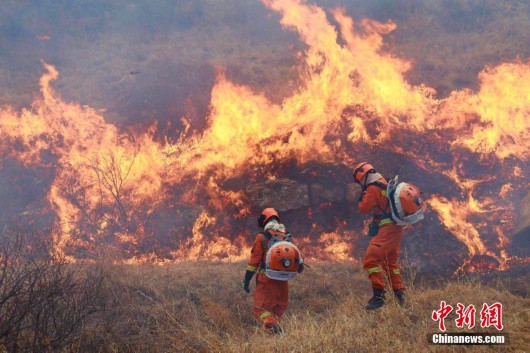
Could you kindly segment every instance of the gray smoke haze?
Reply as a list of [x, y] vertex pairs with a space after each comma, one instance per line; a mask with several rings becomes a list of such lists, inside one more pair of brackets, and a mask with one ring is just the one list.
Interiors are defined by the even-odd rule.
[[[113, 1], [95, 0], [52, 1], [28, 0], [3, 0], [0, 12], [0, 103], [26, 107], [38, 91], [38, 80], [43, 71], [40, 59], [56, 66], [61, 76], [54, 86], [65, 99], [107, 110], [105, 115], [109, 121], [124, 126], [156, 120], [163, 123], [170, 121], [177, 130], [182, 116], [190, 118], [195, 129], [202, 129], [208, 110], [210, 91], [215, 79], [216, 67], [223, 68], [230, 80], [251, 86], [277, 102], [290, 95], [298, 84], [299, 71], [295, 53], [304, 48], [295, 34], [281, 28], [278, 15], [265, 8], [259, 1], [235, 0], [117, 0]], [[530, 5], [525, 1], [404, 0], [354, 1], [323, 0], [315, 2], [326, 9], [341, 6], [354, 18], [370, 17], [382, 21], [393, 19], [398, 25], [398, 29], [387, 37], [387, 44], [396, 54], [414, 61], [414, 68], [408, 75], [413, 84], [425, 83], [436, 88], [440, 95], [447, 95], [451, 90], [476, 86], [476, 74], [486, 65], [530, 56], [530, 35], [526, 27], [530, 20]]]

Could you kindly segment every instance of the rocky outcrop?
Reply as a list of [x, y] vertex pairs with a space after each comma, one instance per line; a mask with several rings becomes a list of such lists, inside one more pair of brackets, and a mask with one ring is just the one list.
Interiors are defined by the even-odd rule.
[[246, 192], [253, 206], [258, 209], [266, 207], [275, 207], [279, 212], [314, 207], [318, 207], [323, 203], [327, 202], [335, 204], [340, 203], [355, 203], [358, 199], [362, 190], [356, 183], [345, 184], [337, 182], [330, 182], [322, 181], [314, 182], [308, 185], [299, 181], [283, 178], [282, 179], [270, 180], [260, 183], [252, 183], [246, 188]]
[[310, 193], [311, 197], [311, 204], [314, 205], [318, 204], [320, 202], [327, 202], [325, 201], [334, 202], [341, 202], [345, 201], [346, 194], [344, 186], [336, 184], [330, 187], [326, 187], [318, 183], [314, 183], [309, 186]]
[[305, 208], [309, 207], [308, 186], [291, 179], [278, 179], [274, 180], [269, 180], [262, 183], [252, 183], [245, 189], [253, 206], [259, 209], [266, 207], [273, 207], [280, 212]]

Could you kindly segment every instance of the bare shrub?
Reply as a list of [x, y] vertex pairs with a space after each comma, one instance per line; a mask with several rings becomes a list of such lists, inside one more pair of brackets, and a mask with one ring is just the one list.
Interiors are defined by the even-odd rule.
[[56, 352], [62, 350], [73, 350], [78, 341], [86, 319], [97, 311], [96, 303], [102, 283], [102, 274], [98, 267], [67, 264], [64, 259], [56, 255], [48, 244], [37, 237], [28, 237], [17, 231], [4, 231], [0, 244], [0, 341], [10, 353], [23, 352]]

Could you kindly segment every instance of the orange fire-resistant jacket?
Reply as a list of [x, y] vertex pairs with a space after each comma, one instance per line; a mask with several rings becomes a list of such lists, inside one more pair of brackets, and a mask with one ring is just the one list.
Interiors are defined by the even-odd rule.
[[[391, 287], [395, 290], [400, 290], [404, 289], [399, 268], [397, 264], [399, 255], [401, 241], [403, 236], [403, 231], [402, 227], [395, 224], [385, 213], [390, 213], [389, 202], [385, 190], [371, 183], [367, 188], [358, 204], [359, 209], [361, 213], [365, 214], [374, 213], [374, 221], [378, 222], [379, 228], [377, 234], [372, 238], [368, 246], [363, 262], [363, 267], [368, 273], [369, 278], [374, 288], [385, 288], [385, 283], [383, 273], [386, 273], [391, 283]], [[386, 179], [382, 178], [377, 181], [385, 185], [387, 185]]]
[[[269, 240], [265, 238], [265, 243], [263, 240], [264, 234], [260, 233], [256, 237], [251, 252], [250, 260], [247, 266], [247, 270], [257, 272], [256, 283], [256, 289], [254, 293], [254, 316], [261, 322], [264, 327], [268, 327], [274, 324], [278, 324], [287, 307], [288, 301], [288, 282], [273, 280], [266, 276], [264, 267]], [[267, 244], [266, 248], [263, 247], [263, 243]]]

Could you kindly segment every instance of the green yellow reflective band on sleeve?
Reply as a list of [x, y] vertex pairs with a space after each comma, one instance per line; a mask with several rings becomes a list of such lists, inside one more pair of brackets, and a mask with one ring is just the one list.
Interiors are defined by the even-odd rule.
[[256, 266], [247, 265], [247, 268], [245, 268], [249, 271], [255, 272], [257, 268]]
[[371, 268], [366, 271], [370, 274], [373, 273], [375, 273], [382, 272], [382, 268], [380, 267], [373, 267], [375, 268]]
[[400, 270], [399, 269], [395, 269], [394, 268], [393, 273], [397, 275], [398, 274], [400, 274]]
[[267, 311], [263, 312], [263, 313], [259, 315], [259, 319], [260, 321], [269, 316], [274, 315], [271, 312]]
[[381, 227], [382, 226], [393, 222], [391, 218], [386, 218], [379, 221], [378, 225]]

